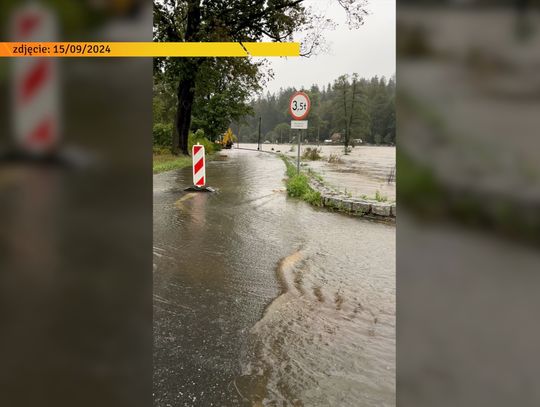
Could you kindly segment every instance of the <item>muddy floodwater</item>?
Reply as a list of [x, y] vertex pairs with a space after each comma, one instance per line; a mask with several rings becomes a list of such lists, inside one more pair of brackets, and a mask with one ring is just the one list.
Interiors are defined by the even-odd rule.
[[[323, 177], [326, 184], [337, 191], [350, 194], [354, 197], [360, 197], [374, 198], [377, 192], [391, 201], [396, 201], [396, 148], [391, 146], [366, 146], [362, 145], [354, 147], [346, 156], [344, 152], [344, 146], [340, 145], [310, 144], [302, 144], [301, 154], [308, 148], [319, 150], [321, 159], [312, 161], [307, 160], [302, 162], [305, 166]], [[280, 152], [294, 159], [297, 155], [297, 144], [266, 144], [262, 143], [260, 148], [264, 151]], [[257, 144], [240, 143], [240, 148], [246, 148], [257, 149]], [[337, 162], [328, 162], [331, 157], [337, 158]]]
[[220, 154], [228, 156], [207, 163], [207, 184], [218, 189], [217, 193], [189, 193], [182, 190], [191, 184], [191, 168], [154, 175], [154, 406], [395, 406], [395, 227], [314, 208], [303, 202], [288, 198], [283, 185], [284, 163], [273, 154], [236, 150], [225, 150]]

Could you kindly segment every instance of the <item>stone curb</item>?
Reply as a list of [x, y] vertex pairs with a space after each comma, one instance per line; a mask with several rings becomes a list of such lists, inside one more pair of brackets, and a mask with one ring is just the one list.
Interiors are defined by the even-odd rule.
[[326, 207], [350, 214], [356, 216], [369, 216], [379, 218], [395, 219], [396, 215], [396, 204], [348, 197], [331, 190], [319, 181], [311, 179], [310, 186], [321, 194], [322, 205]]
[[[323, 183], [311, 177], [307, 174], [310, 179], [309, 184], [314, 190], [320, 193], [323, 206], [343, 212], [347, 213], [354, 216], [368, 216], [373, 218], [395, 220], [396, 216], [396, 203], [389, 203], [353, 198], [342, 195], [337, 192], [330, 189]], [[279, 155], [279, 153], [272, 151], [264, 151], [272, 154]]]

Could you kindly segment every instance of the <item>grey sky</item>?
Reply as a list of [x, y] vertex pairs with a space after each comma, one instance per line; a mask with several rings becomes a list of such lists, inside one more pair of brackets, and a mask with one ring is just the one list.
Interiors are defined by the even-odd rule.
[[339, 75], [357, 73], [362, 77], [383, 76], [389, 77], [395, 74], [395, 35], [396, 7], [395, 0], [369, 0], [368, 7], [370, 14], [365, 19], [364, 25], [357, 29], [351, 30], [347, 26], [345, 13], [336, 0], [307, 0], [306, 4], [321, 10], [326, 10], [327, 16], [340, 24], [335, 30], [327, 31], [325, 35], [330, 48], [328, 53], [316, 55], [309, 58], [280, 58], [270, 59], [270, 66], [275, 74], [274, 79], [269, 82], [263, 92], [275, 92], [282, 88], [293, 86], [297, 88], [308, 87], [315, 83], [319, 85], [324, 85], [335, 80]]

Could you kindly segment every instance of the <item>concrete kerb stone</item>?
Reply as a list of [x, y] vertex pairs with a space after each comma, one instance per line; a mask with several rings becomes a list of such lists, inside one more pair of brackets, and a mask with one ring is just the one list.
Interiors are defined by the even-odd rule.
[[392, 216], [391, 215], [391, 205], [386, 203], [377, 203], [372, 206], [372, 213], [376, 215], [388, 217]]
[[311, 187], [321, 193], [322, 205], [324, 206], [358, 216], [375, 215], [379, 217], [396, 217], [396, 203], [391, 203], [379, 202], [357, 199], [346, 196], [340, 195], [334, 191], [332, 191], [327, 188], [323, 188], [316, 184], [312, 183]]
[[352, 198], [348, 196], [342, 195], [318, 180], [314, 179], [310, 177], [309, 184], [313, 189], [321, 194], [321, 201], [323, 206], [348, 213], [357, 216], [375, 215], [378, 217], [396, 217], [396, 204], [392, 203], [380, 202], [361, 199]]
[[354, 201], [350, 199], [345, 199], [341, 201], [341, 209], [346, 212], [351, 213], [353, 212], [353, 205]]
[[352, 210], [355, 214], [360, 215], [360, 216], [369, 214], [371, 212], [371, 208], [372, 206], [370, 202], [362, 200], [357, 200], [353, 202], [352, 206]]

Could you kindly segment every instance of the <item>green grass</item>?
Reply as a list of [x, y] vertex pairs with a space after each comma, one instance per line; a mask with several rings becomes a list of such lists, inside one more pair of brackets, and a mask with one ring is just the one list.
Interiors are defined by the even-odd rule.
[[290, 197], [299, 198], [315, 206], [322, 206], [322, 199], [319, 192], [310, 187], [309, 182], [309, 177], [303, 173], [297, 174], [296, 166], [291, 163], [284, 155], [280, 155], [286, 166], [286, 176], [287, 174], [286, 186], [287, 192]]
[[153, 154], [153, 173], [155, 174], [172, 170], [177, 169], [188, 167], [192, 165], [192, 158], [188, 156], [176, 156], [172, 154], [168, 153], [165, 154]]
[[309, 176], [317, 180], [322, 183], [324, 183], [324, 180], [322, 176], [316, 172], [311, 169], [308, 169]]
[[388, 201], [388, 197], [384, 195], [378, 190], [377, 189], [375, 196], [375, 200], [378, 202], [384, 202]]

